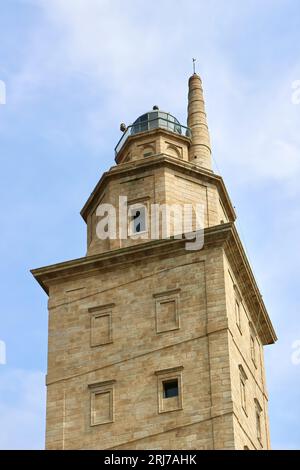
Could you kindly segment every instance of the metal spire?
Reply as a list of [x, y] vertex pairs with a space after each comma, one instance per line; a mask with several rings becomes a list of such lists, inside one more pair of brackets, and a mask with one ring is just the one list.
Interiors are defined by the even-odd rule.
[[194, 58], [192, 59], [193, 63], [193, 73], [196, 74], [196, 70], [195, 66], [196, 58]]

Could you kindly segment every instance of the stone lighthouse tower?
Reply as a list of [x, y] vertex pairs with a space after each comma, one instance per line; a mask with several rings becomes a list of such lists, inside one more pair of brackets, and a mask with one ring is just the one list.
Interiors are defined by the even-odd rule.
[[[212, 171], [210, 138], [207, 124], [201, 79], [196, 73], [189, 80], [188, 113], [187, 127], [183, 126], [174, 116], [154, 106], [152, 110], [142, 115], [130, 126], [122, 125], [123, 134], [115, 150], [116, 165], [104, 173], [80, 213], [87, 224], [87, 253], [85, 257], [33, 270], [33, 275], [49, 296], [49, 341], [48, 348], [46, 448], [54, 449], [269, 449], [270, 442], [263, 346], [276, 342], [276, 336], [234, 224], [235, 213], [222, 178]], [[199, 249], [187, 249], [187, 232], [180, 229], [178, 208], [190, 206], [192, 212], [199, 204], [202, 208], [203, 242]], [[163, 218], [173, 226], [171, 233], [163, 232]]]

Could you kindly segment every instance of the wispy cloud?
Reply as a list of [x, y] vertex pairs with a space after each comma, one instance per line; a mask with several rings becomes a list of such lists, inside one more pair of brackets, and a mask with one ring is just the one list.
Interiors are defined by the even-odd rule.
[[[11, 67], [5, 63], [7, 90], [7, 105], [1, 108], [2, 115], [12, 113], [11, 119], [0, 120], [1, 137], [9, 136], [6, 145], [13, 159], [7, 158], [1, 139], [1, 157], [6, 164], [4, 168], [3, 201], [12, 187], [11, 198], [2, 211], [4, 241], [3, 259], [12, 270], [22, 272], [28, 269], [28, 257], [44, 260], [81, 252], [75, 241], [79, 230], [77, 215], [79, 203], [103, 170], [113, 163], [113, 148], [119, 136], [118, 127], [120, 121], [130, 122], [155, 104], [171, 112], [184, 122], [186, 118], [187, 78], [192, 70], [192, 57], [197, 57], [197, 69], [203, 79], [214, 156], [236, 204], [247, 198], [246, 210], [240, 214], [246, 226], [247, 239], [252, 239], [250, 254], [254, 254], [255, 264], [279, 332], [280, 342], [268, 351], [268, 375], [277, 426], [276, 446], [289, 444], [282, 437], [280, 430], [287, 422], [277, 410], [283, 393], [296, 404], [295, 385], [299, 380], [299, 369], [290, 364], [290, 344], [297, 338], [298, 312], [297, 293], [289, 291], [299, 277], [299, 243], [295, 235], [299, 229], [300, 105], [291, 104], [292, 83], [300, 78], [300, 65], [296, 45], [299, 40], [299, 28], [293, 29], [293, 7], [298, 1], [274, 0], [229, 1], [163, 0], [159, 2], [106, 0], [18, 0], [33, 12], [34, 20], [29, 23], [26, 40], [18, 41], [18, 57]], [[0, 432], [0, 447], [43, 447], [44, 379], [40, 373], [1, 368], [2, 384], [0, 388], [0, 419], [5, 424]], [[27, 227], [21, 238], [18, 229], [20, 225]], [[9, 60], [15, 59], [12, 45]], [[11, 268], [14, 257], [19, 264]], [[11, 279], [11, 289], [15, 290], [15, 281]], [[289, 425], [296, 428], [294, 420], [289, 420]], [[24, 136], [29, 137], [24, 148]], [[5, 286], [9, 278], [5, 272]], [[18, 217], [11, 217], [18, 210]]]
[[131, 121], [157, 101], [185, 121], [186, 77], [190, 73], [192, 56], [199, 57], [198, 70], [203, 73], [216, 160], [230, 171], [238, 168], [241, 184], [265, 179], [288, 183], [296, 188], [300, 170], [299, 145], [300, 107], [291, 104], [291, 85], [300, 70], [293, 64], [282, 72], [280, 78], [255, 86], [239, 63], [232, 60], [229, 46], [233, 41], [237, 41], [251, 20], [255, 18], [259, 7], [261, 19], [268, 14], [271, 4], [274, 11], [281, 6], [283, 2], [244, 2], [199, 2], [178, 0], [174, 9], [174, 1], [166, 0], [160, 2], [159, 11], [151, 4], [134, 0], [127, 2], [102, 0], [35, 0], [31, 1], [42, 13], [43, 21], [32, 34], [24, 67], [15, 79], [15, 100], [30, 96], [31, 91], [38, 93], [41, 87], [54, 86], [58, 80], [78, 80], [82, 88], [76, 91], [88, 97], [101, 91], [106, 95], [101, 104], [101, 109], [91, 106], [85, 111], [82, 137], [93, 146], [100, 146], [99, 134], [106, 135], [122, 120]]

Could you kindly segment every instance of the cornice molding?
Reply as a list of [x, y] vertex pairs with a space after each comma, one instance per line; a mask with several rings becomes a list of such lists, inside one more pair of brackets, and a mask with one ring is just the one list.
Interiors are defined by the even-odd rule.
[[[164, 240], [154, 240], [124, 248], [113, 250], [99, 254], [76, 259], [32, 270], [31, 273], [48, 295], [50, 284], [67, 279], [75, 278], [79, 275], [90, 275], [94, 272], [104, 269], [114, 268], [120, 265], [129, 264], [150, 257], [175, 254], [178, 255], [186, 253], [185, 244], [188, 238], [176, 239], [172, 238]], [[275, 342], [277, 338], [245, 253], [233, 222], [212, 227], [204, 229], [204, 250], [211, 247], [223, 247], [228, 259], [232, 261], [233, 267], [236, 271], [236, 275], [242, 284], [242, 293], [245, 299], [249, 304], [251, 315], [256, 323], [259, 318], [259, 332], [264, 344], [270, 344]]]
[[112, 167], [108, 171], [104, 173], [95, 187], [81, 211], [80, 213], [85, 222], [87, 221], [88, 214], [95, 201], [96, 198], [104, 189], [109, 180], [122, 177], [120, 176], [131, 176], [136, 173], [139, 173], [152, 168], [162, 166], [166, 166], [198, 179], [217, 186], [223, 203], [233, 221], [236, 219], [236, 215], [228, 193], [222, 177], [208, 170], [201, 168], [197, 165], [180, 159], [163, 154], [159, 154], [154, 156], [132, 162], [122, 164]]

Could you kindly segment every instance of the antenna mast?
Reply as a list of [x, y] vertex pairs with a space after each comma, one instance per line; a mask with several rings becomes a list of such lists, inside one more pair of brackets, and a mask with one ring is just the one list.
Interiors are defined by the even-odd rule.
[[194, 58], [192, 59], [193, 63], [193, 73], [196, 74], [196, 70], [195, 66], [196, 58]]

